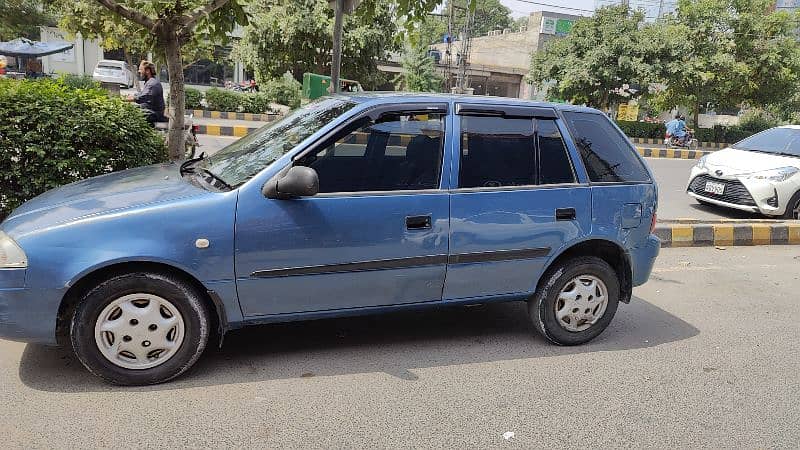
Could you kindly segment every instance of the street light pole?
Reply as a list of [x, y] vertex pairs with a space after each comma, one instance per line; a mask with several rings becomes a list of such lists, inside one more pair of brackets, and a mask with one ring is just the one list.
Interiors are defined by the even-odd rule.
[[341, 62], [342, 40], [342, 34], [344, 10], [344, 0], [335, 0], [334, 11], [335, 15], [334, 20], [333, 50], [331, 72], [331, 84], [332, 92], [336, 93], [340, 91], [340, 82], [339, 84]]

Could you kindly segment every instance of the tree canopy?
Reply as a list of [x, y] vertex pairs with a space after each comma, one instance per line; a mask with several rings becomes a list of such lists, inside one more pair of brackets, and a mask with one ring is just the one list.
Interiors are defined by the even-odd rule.
[[[333, 42], [333, 11], [326, 0], [307, 0], [287, 1], [273, 0], [252, 4], [247, 11], [251, 14], [250, 25], [245, 28], [243, 37], [233, 52], [254, 69], [258, 80], [277, 78], [288, 71], [297, 79], [301, 79], [304, 72], [324, 74], [330, 73]], [[398, 49], [393, 37], [397, 31], [393, 12], [387, 3], [376, 0], [366, 2], [344, 18], [342, 53], [342, 74], [344, 78], [357, 79], [367, 88], [372, 88], [386, 80], [377, 69], [378, 61], [387, 57], [389, 52]]]
[[625, 85], [635, 85], [639, 87], [637, 94], [645, 91], [649, 82], [655, 79], [654, 61], [658, 58], [661, 46], [651, 38], [658, 38], [643, 31], [644, 15], [640, 11], [630, 12], [626, 6], [613, 6], [598, 9], [593, 17], [576, 21], [569, 35], [561, 39], [551, 40], [544, 50], [533, 55], [529, 79], [543, 87], [552, 80], [556, 82], [549, 87], [549, 95], [606, 109], [614, 99], [622, 95]]
[[617, 98], [626, 84], [638, 87], [634, 95], [650, 94], [650, 102], [660, 109], [669, 109], [679, 105], [691, 107], [695, 124], [702, 104], [722, 108], [743, 105], [772, 107], [786, 111], [787, 102], [797, 105], [800, 83], [800, 44], [795, 31], [800, 27], [800, 15], [783, 11], [772, 12], [770, 0], [680, 0], [675, 14], [653, 23], [645, 23], [641, 13], [629, 11], [624, 5], [598, 9], [593, 17], [578, 20], [569, 35], [562, 39], [552, 41], [532, 58], [529, 79], [540, 86], [550, 86], [548, 95], [606, 109]]
[[49, 5], [41, 0], [0, 0], [0, 41], [6, 41], [21, 37], [25, 37], [31, 39], [39, 39], [39, 27], [45, 25], [52, 25], [56, 22], [50, 11]]
[[401, 61], [403, 72], [394, 79], [396, 86], [399, 90], [415, 92], [436, 92], [440, 91], [443, 79], [436, 70], [433, 59], [427, 53], [428, 47], [418, 42], [416, 43], [406, 43]]

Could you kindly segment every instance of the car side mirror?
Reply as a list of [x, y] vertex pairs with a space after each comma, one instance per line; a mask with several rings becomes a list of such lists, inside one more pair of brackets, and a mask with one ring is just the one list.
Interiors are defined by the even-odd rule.
[[319, 182], [318, 175], [315, 170], [309, 167], [301, 166], [293, 166], [287, 171], [282, 171], [266, 183], [262, 189], [262, 193], [266, 198], [275, 199], [288, 199], [312, 196], [316, 195], [319, 191]]

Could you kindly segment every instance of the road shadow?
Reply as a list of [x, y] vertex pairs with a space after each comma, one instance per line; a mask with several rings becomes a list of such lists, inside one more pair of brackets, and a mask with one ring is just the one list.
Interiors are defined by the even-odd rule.
[[708, 205], [704, 205], [697, 203], [693, 203], [688, 205], [694, 210], [707, 214], [713, 214], [719, 216], [719, 218], [740, 219], [769, 219], [770, 217], [761, 215], [756, 213], [752, 213], [710, 204]]
[[175, 381], [157, 386], [125, 388], [108, 385], [88, 373], [67, 349], [31, 344], [27, 345], [21, 358], [19, 376], [24, 385], [37, 390], [62, 393], [99, 392], [119, 390], [134, 391], [170, 390], [275, 380], [381, 372], [411, 382], [417, 379], [413, 369], [535, 358], [646, 348], [691, 338], [700, 332], [694, 326], [644, 300], [635, 297], [630, 305], [621, 305], [609, 328], [598, 338], [586, 345], [574, 347], [561, 347], [549, 344], [536, 334], [527, 316], [526, 306], [522, 302], [493, 304], [471, 307], [452, 307], [375, 316], [334, 319], [258, 326], [232, 332], [227, 335], [222, 349], [209, 349], [193, 369]]

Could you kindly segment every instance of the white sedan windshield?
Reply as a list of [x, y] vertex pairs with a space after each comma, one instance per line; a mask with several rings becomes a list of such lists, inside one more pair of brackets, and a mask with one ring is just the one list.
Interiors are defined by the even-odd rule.
[[731, 146], [736, 149], [778, 154], [800, 157], [800, 129], [790, 128], [772, 128], [747, 138]]

